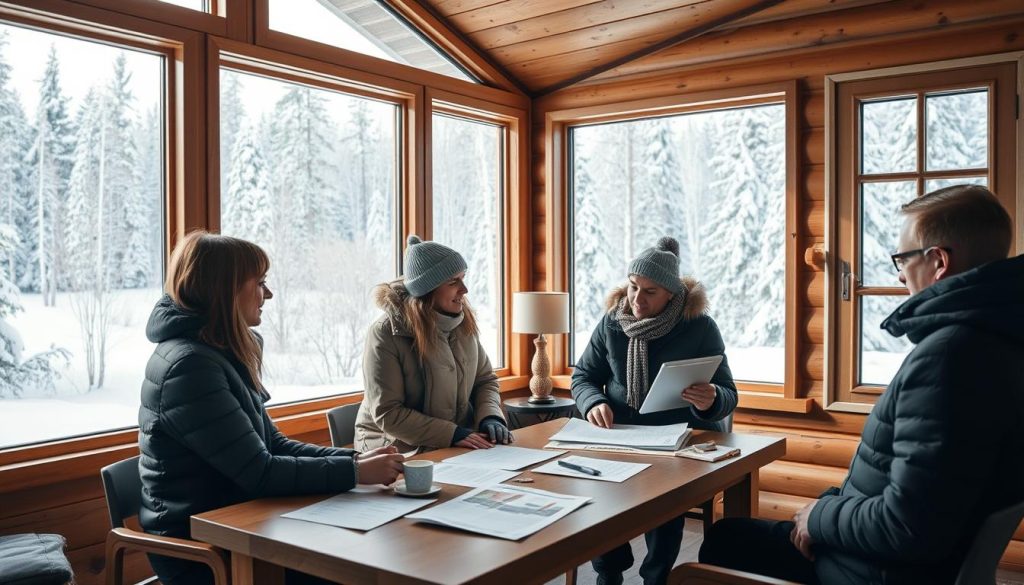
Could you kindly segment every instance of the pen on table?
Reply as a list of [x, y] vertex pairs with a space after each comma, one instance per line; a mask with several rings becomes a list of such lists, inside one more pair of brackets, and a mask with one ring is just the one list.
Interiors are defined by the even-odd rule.
[[593, 468], [575, 464], [561, 460], [557, 460], [558, 465], [583, 473], [588, 474], [594, 476], [601, 476], [601, 471]]

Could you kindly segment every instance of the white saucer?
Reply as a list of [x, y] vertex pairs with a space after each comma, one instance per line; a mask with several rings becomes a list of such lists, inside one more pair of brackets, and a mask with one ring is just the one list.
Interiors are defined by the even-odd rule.
[[404, 481], [397, 481], [393, 487], [394, 492], [398, 495], [406, 497], [427, 497], [438, 493], [441, 491], [441, 487], [438, 483], [433, 483], [429, 491], [421, 493], [412, 493], [406, 490], [405, 483]]

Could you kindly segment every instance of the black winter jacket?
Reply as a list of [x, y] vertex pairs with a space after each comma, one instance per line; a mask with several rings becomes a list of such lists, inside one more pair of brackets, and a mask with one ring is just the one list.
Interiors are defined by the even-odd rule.
[[725, 353], [724, 343], [716, 323], [705, 312], [707, 305], [706, 294], [702, 286], [693, 278], [681, 279], [688, 291], [683, 310], [683, 317], [671, 331], [662, 337], [650, 341], [648, 347], [648, 384], [653, 383], [662, 364], [671, 361], [723, 354], [723, 360], [710, 382], [717, 388], [717, 397], [708, 411], [702, 412], [693, 407], [643, 414], [627, 404], [627, 357], [629, 340], [614, 315], [614, 307], [626, 293], [625, 287], [614, 290], [608, 300], [608, 311], [595, 329], [587, 348], [576, 364], [572, 379], [571, 392], [579, 410], [584, 416], [593, 406], [607, 402], [613, 411], [615, 424], [665, 425], [686, 422], [693, 428], [726, 431], [724, 420], [735, 408], [739, 399]]
[[[147, 325], [147, 338], [158, 344], [146, 367], [139, 416], [140, 471], [144, 492], [138, 521], [148, 533], [188, 538], [190, 515], [261, 497], [316, 493], [335, 493], [352, 489], [357, 481], [353, 450], [328, 448], [290, 440], [277, 430], [262, 403], [269, 397], [256, 392], [245, 368], [228, 353], [201, 342], [196, 338], [205, 321], [204, 316], [185, 312], [166, 296], [157, 303]], [[157, 558], [154, 565], [162, 579], [189, 567], [190, 563]]]
[[1024, 350], [1024, 255], [986, 265], [939, 282], [911, 297], [881, 324], [884, 329], [897, 336], [905, 334], [916, 344], [865, 422], [862, 439], [839, 494], [821, 498], [809, 517], [809, 531], [816, 544], [816, 570], [823, 583], [951, 583], [982, 520], [994, 511], [1024, 499]]

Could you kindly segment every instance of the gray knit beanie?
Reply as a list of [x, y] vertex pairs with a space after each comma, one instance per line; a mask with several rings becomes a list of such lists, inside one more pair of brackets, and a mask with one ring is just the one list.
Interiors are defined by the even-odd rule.
[[683, 286], [680, 280], [679, 269], [679, 245], [676, 239], [668, 236], [660, 237], [655, 246], [644, 250], [635, 258], [631, 262], [629, 266], [629, 274], [642, 276], [651, 279], [672, 293], [677, 293], [681, 291]]
[[407, 247], [404, 258], [404, 283], [406, 288], [413, 297], [421, 297], [429, 293], [459, 273], [467, 270], [467, 265], [463, 257], [456, 251], [444, 245], [431, 241], [424, 241], [416, 235], [410, 235], [407, 240]]

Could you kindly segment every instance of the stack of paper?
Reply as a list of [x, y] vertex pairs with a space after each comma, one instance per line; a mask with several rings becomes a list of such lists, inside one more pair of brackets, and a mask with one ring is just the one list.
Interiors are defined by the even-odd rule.
[[409, 518], [511, 540], [519, 540], [553, 523], [588, 502], [590, 498], [556, 493], [517, 486], [494, 485], [476, 489], [444, 503], [407, 516]]
[[569, 419], [566, 425], [557, 433], [551, 437], [551, 441], [546, 447], [554, 447], [568, 449], [585, 449], [620, 452], [645, 453], [672, 455], [682, 447], [691, 432], [686, 423], [660, 426], [628, 425], [615, 425], [610, 429], [601, 428], [579, 419]]

